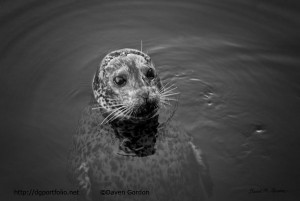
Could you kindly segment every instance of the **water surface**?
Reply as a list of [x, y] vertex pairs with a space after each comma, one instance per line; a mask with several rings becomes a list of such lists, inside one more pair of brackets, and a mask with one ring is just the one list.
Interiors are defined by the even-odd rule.
[[[103, 56], [113, 50], [127, 47], [140, 49], [140, 41], [143, 40], [143, 50], [151, 56], [158, 69], [163, 80], [175, 80], [181, 95], [180, 105], [175, 117], [189, 134], [193, 136], [196, 144], [205, 153], [215, 186], [212, 200], [296, 200], [299, 196], [300, 178], [298, 156], [300, 100], [300, 72], [299, 68], [300, 26], [299, 6], [296, 1], [233, 1], [204, 0], [194, 1], [105, 1], [97, 0], [24, 1], [14, 0], [0, 2], [0, 37], [1, 147], [1, 197], [6, 200], [53, 200], [53, 197], [19, 197], [12, 194], [14, 189], [37, 188], [43, 190], [57, 188], [69, 189], [70, 185], [66, 178], [66, 169], [67, 155], [81, 110], [89, 102], [91, 91], [91, 80], [96, 69]], [[267, 193], [248, 194], [250, 188], [285, 189], [287, 193]], [[66, 198], [58, 196], [55, 200], [65, 200]]]

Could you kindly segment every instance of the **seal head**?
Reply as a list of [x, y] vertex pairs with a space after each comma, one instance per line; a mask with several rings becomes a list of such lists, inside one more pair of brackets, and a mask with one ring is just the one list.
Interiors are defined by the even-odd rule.
[[149, 56], [141, 51], [133, 49], [120, 49], [107, 54], [103, 59], [94, 77], [93, 84], [93, 90], [94, 96], [100, 107], [102, 114], [108, 121], [112, 121], [116, 119], [133, 119], [135, 118], [142, 119], [150, 116], [158, 110], [160, 103], [160, 95], [162, 91], [162, 85], [157, 72]]

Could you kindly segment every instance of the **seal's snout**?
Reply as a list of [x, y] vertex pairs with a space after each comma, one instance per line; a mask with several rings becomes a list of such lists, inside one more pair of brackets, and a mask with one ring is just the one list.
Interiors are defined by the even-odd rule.
[[141, 105], [139, 106], [135, 112], [136, 116], [139, 117], [143, 117], [147, 116], [156, 112], [157, 108], [157, 104], [156, 104], [152, 101], [147, 101], [145, 102]]
[[147, 101], [148, 98], [149, 100], [149, 93], [150, 95], [149, 91], [141, 91], [138, 93], [138, 97], [139, 96], [146, 101]]
[[154, 98], [150, 91], [146, 89], [140, 89], [135, 95], [137, 101], [135, 103], [136, 105], [134, 114], [136, 114], [136, 116], [141, 117], [146, 116], [154, 112], [157, 108], [158, 107], [157, 100], [158, 99]]
[[151, 89], [142, 89], [138, 91], [135, 95], [135, 97], [137, 101], [137, 105], [142, 106], [151, 104], [155, 105], [157, 104], [159, 100], [157, 96], [154, 92], [151, 91]]

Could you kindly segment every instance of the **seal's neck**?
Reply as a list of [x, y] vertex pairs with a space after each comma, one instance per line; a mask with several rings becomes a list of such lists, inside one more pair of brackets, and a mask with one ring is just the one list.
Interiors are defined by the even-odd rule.
[[151, 155], [155, 153], [155, 145], [157, 136], [158, 126], [159, 125], [158, 120], [158, 115], [153, 117], [146, 120], [141, 120], [137, 121], [131, 120], [116, 120], [110, 123], [114, 131], [117, 138], [119, 138], [120, 142], [119, 150], [120, 150], [119, 154], [125, 155], [136, 156], [142, 157]]

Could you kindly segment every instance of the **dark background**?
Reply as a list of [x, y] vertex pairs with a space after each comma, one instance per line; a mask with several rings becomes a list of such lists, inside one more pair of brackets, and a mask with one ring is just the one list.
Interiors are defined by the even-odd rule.
[[[151, 56], [159, 71], [163, 81], [174, 80], [179, 88], [181, 95], [180, 105], [175, 117], [195, 140], [195, 144], [200, 147], [207, 157], [215, 187], [212, 200], [280, 200], [299, 201], [300, 193], [299, 131], [300, 97], [300, 57], [299, 53], [300, 41], [300, 8], [297, 1], [214, 0], [160, 1], [144, 1], [60, 0], [55, 1], [13, 0], [7, 1], [1, 0], [0, 5], [0, 117], [1, 139], [0, 192], [1, 200], [67, 200], [64, 196], [50, 197], [21, 197], [13, 194], [14, 189], [26, 190], [32, 188], [42, 190], [62, 189], [72, 190], [66, 176], [66, 167], [68, 151], [82, 108], [87, 105], [91, 92], [91, 81], [97, 66], [105, 54], [113, 50], [127, 47], [140, 49], [140, 41], [143, 40], [143, 50]], [[287, 193], [270, 193], [248, 194], [251, 188], [260, 189], [284, 189]]]

